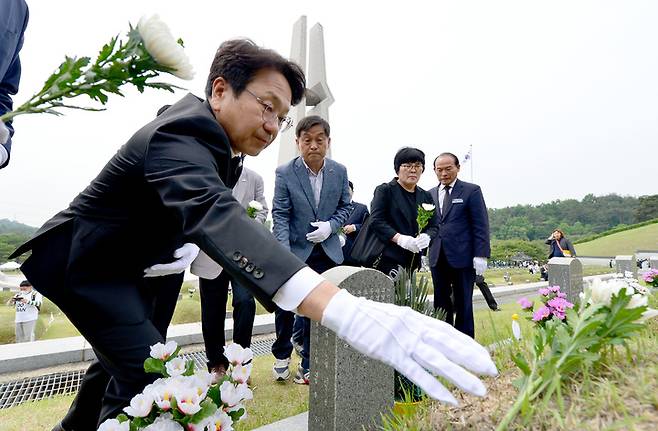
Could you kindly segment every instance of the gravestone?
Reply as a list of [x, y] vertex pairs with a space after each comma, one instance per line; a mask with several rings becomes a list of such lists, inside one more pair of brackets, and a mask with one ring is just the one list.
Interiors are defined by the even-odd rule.
[[652, 269], [658, 269], [658, 256], [651, 256], [649, 259], [649, 267]]
[[631, 272], [633, 277], [637, 279], [637, 268], [636, 259], [635, 255], [619, 255], [615, 257], [616, 265], [616, 272], [624, 274], [627, 272]]
[[[394, 370], [383, 363], [360, 354], [340, 339], [332, 332], [312, 321], [311, 334], [311, 346], [309, 411], [308, 431], [362, 430], [362, 426], [375, 429], [375, 421], [380, 421], [380, 414], [389, 411], [393, 404], [394, 394]], [[348, 290], [351, 294], [382, 302], [392, 303], [394, 299], [394, 286], [392, 281], [381, 272], [369, 269], [340, 266], [325, 272], [323, 276], [341, 288]]]
[[570, 302], [575, 303], [579, 300], [579, 295], [583, 290], [583, 284], [582, 265], [578, 258], [554, 257], [548, 261], [548, 282], [549, 286], [559, 286], [562, 292], [567, 293], [567, 298]]

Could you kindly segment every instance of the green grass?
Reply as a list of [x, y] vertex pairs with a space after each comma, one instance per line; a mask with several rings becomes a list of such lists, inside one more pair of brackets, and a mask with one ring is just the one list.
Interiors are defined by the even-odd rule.
[[[237, 431], [245, 431], [301, 413], [308, 410], [308, 386], [293, 384], [292, 380], [282, 384], [274, 382], [271, 376], [271, 368], [275, 358], [269, 355], [254, 358], [252, 376], [252, 385], [254, 389], [254, 400], [247, 402], [246, 406], [248, 417], [234, 428]], [[23, 403], [17, 406], [5, 409], [0, 409], [0, 428], [4, 431], [35, 430], [51, 429], [65, 414], [73, 398], [73, 395], [55, 397], [34, 402]]]
[[[39, 317], [35, 331], [37, 340], [52, 339], [81, 335], [56, 305], [45, 298]], [[198, 288], [190, 295], [188, 289], [191, 285], [186, 281], [181, 289], [182, 297], [177, 303], [173, 318], [172, 324], [200, 322], [200, 298]], [[15, 312], [13, 306], [0, 305], [0, 344], [14, 343], [15, 339], [14, 324]], [[0, 304], [5, 304], [14, 293], [5, 291], [0, 293]], [[256, 300], [256, 314], [267, 314], [268, 312]], [[227, 312], [232, 310], [231, 302], [232, 298], [230, 294], [227, 301]]]
[[610, 256], [634, 254], [638, 250], [658, 250], [658, 223], [654, 223], [649, 225], [613, 234], [584, 243], [575, 245], [577, 253], [584, 256]]

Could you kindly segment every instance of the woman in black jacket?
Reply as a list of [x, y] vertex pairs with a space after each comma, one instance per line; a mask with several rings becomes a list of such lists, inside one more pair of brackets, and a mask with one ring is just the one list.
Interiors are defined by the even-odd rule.
[[571, 241], [566, 238], [563, 232], [559, 229], [555, 229], [551, 235], [546, 241], [546, 244], [550, 245], [550, 252], [548, 258], [557, 257], [575, 257], [576, 253], [575, 249]]
[[380, 258], [375, 264], [375, 268], [393, 278], [397, 275], [399, 265], [408, 270], [419, 269], [421, 262], [420, 253], [428, 247], [430, 241], [438, 234], [438, 221], [435, 210], [426, 227], [420, 233], [417, 221], [418, 207], [423, 204], [434, 205], [431, 195], [417, 185], [425, 166], [425, 155], [420, 149], [405, 147], [397, 152], [394, 159], [394, 167], [397, 177], [387, 183], [383, 183], [375, 189], [374, 196], [371, 205], [372, 230], [385, 245]]

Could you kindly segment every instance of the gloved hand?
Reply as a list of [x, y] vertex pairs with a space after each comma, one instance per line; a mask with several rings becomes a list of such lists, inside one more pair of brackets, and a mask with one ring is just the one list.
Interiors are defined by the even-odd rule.
[[3, 121], [0, 121], [0, 144], [5, 144], [8, 140], [10, 135], [9, 131], [5, 125]]
[[477, 275], [483, 275], [487, 268], [487, 259], [483, 257], [474, 257], [473, 260], [473, 266]]
[[444, 322], [416, 312], [407, 307], [401, 307], [391, 304], [380, 303], [353, 296], [345, 290], [340, 290], [329, 302], [323, 313], [321, 324], [334, 332], [358, 351], [370, 357], [381, 361], [395, 368], [420, 387], [432, 398], [454, 405], [458, 405], [457, 399], [431, 374], [442, 376], [466, 392], [481, 396], [486, 395], [486, 388], [480, 380], [465, 369], [481, 374], [496, 375], [497, 370], [487, 350], [472, 339]]
[[424, 234], [426, 233], [421, 233], [415, 238], [416, 244], [419, 249], [419, 250], [423, 250], [429, 246], [431, 240], [429, 236], [430, 235]]
[[311, 242], [316, 243], [320, 243], [326, 240], [331, 234], [331, 227], [330, 222], [326, 221], [319, 221], [317, 222], [310, 222], [311, 225], [317, 228], [315, 231], [306, 234], [306, 239]]
[[346, 242], [346, 237], [343, 233], [339, 233], [338, 236], [338, 237], [340, 244], [341, 248], [345, 246]]
[[397, 244], [401, 247], [413, 253], [417, 253], [421, 250], [420, 249], [416, 243], [416, 239], [410, 236], [400, 234], [397, 240]]
[[213, 279], [217, 278], [224, 269], [201, 250], [198, 255], [194, 260], [191, 265], [190, 270], [191, 273], [199, 277], [207, 279]]
[[163, 264], [157, 264], [145, 269], [144, 271], [145, 277], [154, 277], [163, 276], [181, 273], [188, 267], [197, 256], [199, 252], [199, 247], [192, 243], [185, 243], [184, 245], [176, 250], [172, 256], [177, 259], [171, 263]]

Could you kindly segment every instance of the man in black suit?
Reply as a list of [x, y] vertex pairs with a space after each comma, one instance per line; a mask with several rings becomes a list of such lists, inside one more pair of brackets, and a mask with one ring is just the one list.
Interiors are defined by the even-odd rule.
[[345, 243], [342, 248], [344, 257], [343, 265], [361, 267], [351, 256], [351, 252], [362, 225], [370, 214], [366, 205], [356, 202], [352, 199], [354, 191], [353, 183], [350, 180], [348, 183], [351, 202], [353, 208], [347, 220], [343, 226], [343, 232], [345, 236]]
[[454, 325], [456, 329], [474, 338], [474, 328], [472, 298], [475, 276], [484, 274], [490, 254], [489, 225], [487, 209], [480, 186], [457, 179], [460, 167], [458, 158], [453, 153], [442, 153], [434, 160], [434, 169], [440, 184], [430, 190], [440, 216], [439, 234], [433, 239], [429, 249], [429, 261], [434, 287], [434, 306], [445, 310], [447, 314], [447, 322]]
[[[145, 268], [170, 260], [175, 251], [194, 243], [271, 311], [278, 307], [305, 315], [330, 329], [356, 349], [399, 369], [433, 397], [455, 403], [454, 397], [428, 372], [442, 373], [449, 367], [452, 381], [469, 392], [483, 395], [486, 391], [481, 382], [451, 361], [481, 373], [496, 374], [496, 368], [485, 349], [419, 314], [388, 304], [380, 304], [353, 296], [322, 278], [271, 236], [262, 226], [247, 216], [244, 208], [233, 198], [231, 188], [239, 178], [243, 154], [257, 156], [292, 122], [287, 116], [289, 108], [302, 100], [306, 82], [300, 66], [248, 40], [233, 40], [222, 43], [212, 63], [206, 87], [206, 100], [188, 94], [134, 134], [70, 206], [50, 220], [11, 256], [33, 251], [21, 268], [34, 287], [54, 302], [91, 344], [99, 361], [84, 377], [80, 390], [84, 391], [99, 370], [112, 376], [103, 393], [94, 390], [69, 412], [65, 421], [54, 429], [67, 431], [96, 429], [98, 422], [117, 415], [156, 375], [147, 375], [142, 367], [152, 345], [164, 339], [151, 319], [154, 305], [153, 291], [144, 279]], [[450, 347], [436, 341], [432, 334], [458, 338]], [[447, 360], [434, 361], [440, 355]], [[364, 335], [360, 328], [370, 328]]]

